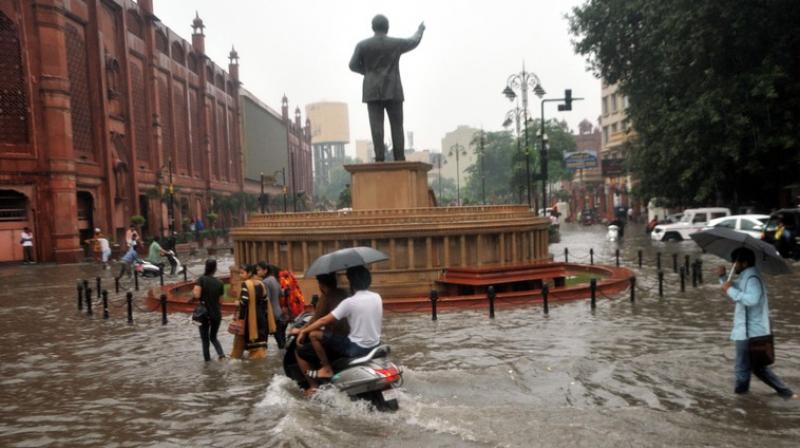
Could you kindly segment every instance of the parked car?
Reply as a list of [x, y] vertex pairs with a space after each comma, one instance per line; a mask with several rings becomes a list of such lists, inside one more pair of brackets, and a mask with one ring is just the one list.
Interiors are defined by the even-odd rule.
[[666, 216], [664, 222], [667, 224], [676, 223], [680, 222], [683, 216], [683, 213], [673, 213], [675, 214], [670, 214]]
[[726, 217], [713, 219], [708, 222], [704, 230], [718, 227], [727, 228], [739, 232], [747, 234], [757, 239], [761, 239], [762, 232], [770, 215], [756, 214], [744, 214], [742, 215], [734, 215]]
[[[794, 208], [790, 209], [781, 209], [771, 214], [764, 228], [761, 239], [774, 245], [784, 257], [792, 257], [800, 260], [800, 208]], [[790, 233], [790, 238], [779, 242], [775, 240], [775, 232], [780, 219], [782, 219], [785, 227]]]
[[732, 212], [727, 208], [698, 208], [694, 209], [686, 209], [680, 221], [672, 224], [663, 224], [657, 225], [651, 233], [651, 239], [657, 241], [681, 241], [690, 238], [690, 234], [703, 230], [707, 223], [713, 219], [730, 216]]

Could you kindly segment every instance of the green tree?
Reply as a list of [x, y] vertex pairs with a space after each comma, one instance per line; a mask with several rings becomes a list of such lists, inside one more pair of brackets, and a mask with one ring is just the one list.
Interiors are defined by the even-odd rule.
[[765, 207], [777, 205], [781, 189], [797, 181], [800, 168], [800, 32], [800, 2], [789, 0], [744, 0], [733, 3], [725, 1], [592, 0], [574, 9], [569, 19], [571, 31], [576, 37], [575, 50], [587, 58], [594, 71], [610, 83], [618, 83], [629, 100], [628, 114], [638, 135], [629, 146], [629, 167], [640, 182], [638, 193], [646, 197], [662, 196], [670, 203], [691, 204], [760, 202]]
[[[330, 174], [330, 182], [325, 184], [315, 183], [315, 198], [317, 206], [324, 209], [332, 208], [332, 204], [336, 204], [338, 208], [343, 208], [338, 206], [339, 200], [346, 189], [349, 190], [348, 186], [351, 182], [351, 175], [346, 171], [342, 165], [332, 167]], [[344, 165], [357, 163], [355, 160], [349, 157], [345, 157]], [[349, 192], [344, 194], [349, 197]]]

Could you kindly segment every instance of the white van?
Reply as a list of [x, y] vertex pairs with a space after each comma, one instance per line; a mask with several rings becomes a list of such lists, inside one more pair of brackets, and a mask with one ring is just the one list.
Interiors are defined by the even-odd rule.
[[651, 233], [651, 239], [657, 241], [682, 241], [690, 238], [689, 235], [703, 230], [707, 223], [713, 219], [730, 216], [732, 212], [727, 208], [698, 208], [694, 209], [686, 209], [680, 221], [673, 224], [665, 224], [657, 225]]

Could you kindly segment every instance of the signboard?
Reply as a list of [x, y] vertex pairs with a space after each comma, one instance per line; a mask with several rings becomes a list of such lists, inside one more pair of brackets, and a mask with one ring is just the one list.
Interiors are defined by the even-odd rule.
[[565, 158], [566, 167], [569, 169], [574, 170], [590, 169], [598, 167], [598, 160], [596, 155], [589, 152], [576, 152], [567, 155]]
[[626, 171], [623, 159], [602, 159], [601, 164], [602, 176], [607, 177], [611, 177], [624, 176], [626, 173]]

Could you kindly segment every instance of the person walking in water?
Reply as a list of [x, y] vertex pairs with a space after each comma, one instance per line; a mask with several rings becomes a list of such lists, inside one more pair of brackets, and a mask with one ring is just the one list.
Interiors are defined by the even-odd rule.
[[728, 281], [725, 277], [725, 266], [719, 266], [716, 270], [722, 284], [722, 290], [735, 304], [733, 327], [730, 338], [735, 342], [735, 385], [734, 392], [739, 395], [749, 392], [751, 373], [776, 391], [784, 399], [798, 399], [798, 395], [794, 394], [769, 367], [762, 365], [753, 365], [750, 360], [748, 339], [771, 334], [767, 293], [759, 272], [755, 265], [756, 258], [753, 251], [742, 247], [733, 251], [732, 257], [735, 262], [733, 269], [739, 276], [736, 281]]
[[24, 264], [31, 264], [35, 263], [33, 259], [33, 235], [28, 227], [24, 227], [23, 231], [21, 234], [21, 238], [20, 242], [23, 250]]
[[235, 335], [231, 358], [236, 359], [241, 359], [245, 350], [249, 351], [249, 358], [253, 360], [267, 358], [267, 340], [268, 334], [275, 331], [275, 323], [271, 308], [267, 303], [267, 290], [263, 283], [256, 277], [256, 265], [247, 264], [240, 267], [240, 276], [242, 280], [239, 304], [237, 313], [238, 319], [244, 321], [244, 335]]
[[210, 351], [210, 346], [212, 343], [220, 360], [225, 359], [225, 354], [221, 345], [217, 338], [217, 334], [221, 323], [221, 301], [224, 294], [224, 286], [222, 282], [214, 276], [217, 269], [217, 261], [214, 259], [206, 259], [204, 274], [197, 281], [193, 289], [193, 297], [203, 304], [207, 310], [206, 319], [201, 324], [199, 328], [202, 343], [202, 347], [204, 359], [207, 362], [211, 360]]

